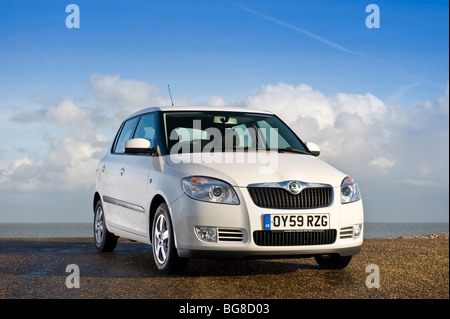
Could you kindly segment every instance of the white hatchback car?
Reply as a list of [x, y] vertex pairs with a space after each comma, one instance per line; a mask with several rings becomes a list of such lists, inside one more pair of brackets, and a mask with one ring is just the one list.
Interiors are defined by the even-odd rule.
[[113, 251], [119, 236], [151, 245], [156, 266], [161, 272], [170, 273], [183, 270], [189, 258], [229, 258], [314, 257], [322, 268], [337, 269], [346, 267], [354, 255], [360, 252], [363, 239], [363, 206], [359, 189], [355, 180], [317, 158], [320, 152], [316, 144], [303, 142], [283, 121], [270, 112], [247, 109], [203, 107], [156, 107], [142, 110], [129, 116], [122, 124], [110, 148], [98, 164], [95, 193], [93, 202], [95, 245], [101, 251]]

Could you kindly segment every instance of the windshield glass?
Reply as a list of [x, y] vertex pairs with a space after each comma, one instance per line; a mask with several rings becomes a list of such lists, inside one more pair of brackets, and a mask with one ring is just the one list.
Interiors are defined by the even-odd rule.
[[166, 143], [169, 154], [199, 152], [217, 152], [258, 149], [269, 149], [287, 152], [305, 153], [310, 154], [302, 142], [278, 117], [268, 114], [207, 111], [176, 111], [163, 113]]

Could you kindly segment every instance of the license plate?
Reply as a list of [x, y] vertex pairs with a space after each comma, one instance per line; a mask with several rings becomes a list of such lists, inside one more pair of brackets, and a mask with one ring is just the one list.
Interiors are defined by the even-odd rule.
[[329, 214], [264, 214], [264, 230], [296, 230], [319, 229], [329, 229]]

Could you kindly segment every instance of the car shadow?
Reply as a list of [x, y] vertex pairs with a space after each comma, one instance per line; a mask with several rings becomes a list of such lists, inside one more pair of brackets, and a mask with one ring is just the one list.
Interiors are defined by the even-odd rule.
[[[11, 263], [3, 263], [0, 267], [0, 272], [30, 277], [61, 276], [67, 276], [66, 267], [71, 264], [79, 266], [81, 277], [104, 278], [152, 278], [169, 276], [160, 273], [154, 263], [151, 246], [120, 239], [116, 248], [113, 252], [105, 253], [98, 252], [92, 239], [87, 238], [82, 240], [72, 239], [36, 239], [0, 240], [0, 249], [1, 255], [8, 256]], [[263, 259], [247, 260], [191, 259], [183, 273], [176, 275], [170, 275], [170, 277], [212, 277], [266, 275], [272, 275], [292, 273], [302, 269], [320, 269], [313, 259], [309, 258], [305, 259], [295, 258], [297, 259]], [[14, 260], [20, 260], [20, 264]]]
[[240, 260], [228, 260], [206, 259], [191, 259], [185, 271], [181, 276], [192, 277], [236, 276], [267, 275], [275, 275], [293, 273], [301, 269], [320, 269], [319, 266], [313, 264], [310, 260], [306, 259], [294, 258], [296, 259], [256, 259], [248, 260], [244, 259]]

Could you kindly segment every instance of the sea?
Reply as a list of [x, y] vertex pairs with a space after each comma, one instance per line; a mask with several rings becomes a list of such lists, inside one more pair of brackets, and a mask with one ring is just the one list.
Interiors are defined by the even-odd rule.
[[[93, 227], [92, 223], [0, 223], [0, 238], [53, 238], [93, 237]], [[449, 223], [364, 223], [364, 238], [386, 238], [419, 235], [424, 235], [445, 232], [449, 232]]]

